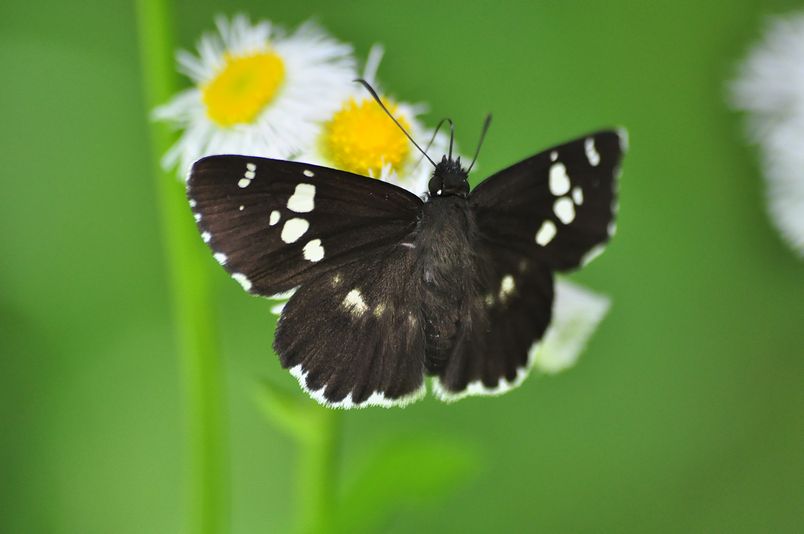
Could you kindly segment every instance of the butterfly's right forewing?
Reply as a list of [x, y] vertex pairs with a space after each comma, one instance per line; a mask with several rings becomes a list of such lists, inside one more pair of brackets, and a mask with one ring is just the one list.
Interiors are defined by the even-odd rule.
[[491, 176], [472, 191], [470, 198], [483, 238], [528, 257], [537, 257], [553, 270], [564, 271], [576, 269], [594, 257], [614, 234], [617, 202], [617, 179], [626, 142], [625, 132], [609, 130], [597, 132], [539, 153]]

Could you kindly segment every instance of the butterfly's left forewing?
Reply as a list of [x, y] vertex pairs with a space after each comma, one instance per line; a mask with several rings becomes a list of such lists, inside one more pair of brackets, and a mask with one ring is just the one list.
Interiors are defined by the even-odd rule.
[[252, 294], [270, 296], [291, 290], [323, 273], [370, 254], [386, 245], [402, 241], [415, 227], [422, 205], [420, 198], [399, 187], [346, 172], [302, 163], [234, 155], [201, 158], [193, 167], [188, 182], [188, 198], [202, 236], [224, 268]]
[[293, 373], [303, 388], [322, 404], [337, 407], [385, 406], [405, 404], [421, 397], [423, 390], [423, 363], [424, 343], [420, 311], [407, 294], [415, 259], [409, 241], [421, 214], [422, 200], [405, 190], [389, 184], [341, 171], [295, 162], [240, 156], [212, 156], [195, 163], [188, 181], [188, 196], [203, 238], [212, 249], [217, 260], [252, 294], [266, 296], [296, 290], [282, 311], [274, 343], [282, 365]]

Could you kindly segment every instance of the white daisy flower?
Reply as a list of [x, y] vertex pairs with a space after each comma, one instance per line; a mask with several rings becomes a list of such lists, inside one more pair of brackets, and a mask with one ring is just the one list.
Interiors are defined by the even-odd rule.
[[747, 123], [750, 140], [758, 144], [766, 180], [770, 216], [785, 238], [800, 256], [804, 257], [804, 12], [792, 16], [773, 20], [769, 23], [763, 38], [747, 56], [730, 88], [733, 104], [738, 108], [748, 112]]
[[577, 361], [581, 352], [599, 323], [607, 313], [610, 306], [610, 300], [606, 297], [563, 279], [558, 279], [555, 286], [555, 291], [552, 320], [541, 342], [530, 356], [532, 365], [539, 371], [549, 374], [557, 373], [573, 366]]
[[306, 149], [314, 142], [320, 130], [320, 123], [337, 110], [352, 89], [355, 70], [351, 46], [336, 41], [315, 25], [307, 23], [288, 36], [265, 20], [252, 25], [244, 15], [238, 15], [229, 20], [223, 16], [216, 19], [217, 33], [205, 34], [198, 43], [198, 56], [183, 51], [178, 54], [179, 69], [193, 81], [194, 87], [180, 93], [170, 102], [154, 111], [156, 118], [174, 123], [184, 131], [181, 138], [164, 157], [163, 163], [168, 168], [178, 164], [182, 176], [195, 160], [209, 154], [234, 153], [288, 159]]
[[[351, 83], [348, 91], [338, 107], [322, 124], [317, 142], [297, 158], [302, 161], [344, 170], [384, 180], [409, 190], [418, 195], [425, 193], [434, 167], [422, 156], [364, 88], [359, 84]], [[423, 148], [433, 135], [433, 130], [425, 128], [418, 118], [426, 110], [424, 106], [393, 101], [382, 94], [376, 83], [376, 74], [383, 52], [381, 46], [373, 46], [362, 77], [378, 90], [385, 105], [398, 121]], [[448, 136], [440, 131], [433, 140], [428, 152], [434, 160], [447, 152]]]
[[[347, 92], [337, 108], [320, 123], [317, 138], [309, 147], [294, 159], [314, 164], [345, 170], [389, 182], [404, 188], [420, 196], [427, 192], [433, 168], [429, 161], [421, 155], [365, 89], [351, 79], [346, 86]], [[439, 157], [447, 152], [449, 143], [448, 136], [443, 132], [436, 133], [422, 125], [417, 116], [424, 112], [425, 106], [397, 103], [381, 97], [389, 110], [400, 123], [423, 148], [432, 139], [428, 152]], [[371, 49], [362, 77], [377, 89], [376, 75], [383, 52], [382, 46], [376, 45]], [[270, 311], [279, 316], [288, 300], [289, 295], [277, 295]]]

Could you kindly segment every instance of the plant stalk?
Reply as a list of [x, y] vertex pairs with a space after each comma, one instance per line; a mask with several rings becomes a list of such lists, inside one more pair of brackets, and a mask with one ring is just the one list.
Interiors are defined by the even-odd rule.
[[334, 410], [319, 407], [308, 414], [310, 421], [309, 431], [299, 438], [301, 447], [298, 461], [298, 476], [296, 486], [297, 519], [301, 534], [320, 534], [328, 532], [334, 516], [334, 507], [337, 494], [337, 461], [339, 449], [337, 445], [339, 439], [341, 414]]
[[[175, 140], [175, 136], [166, 125], [149, 121], [152, 164], [161, 221], [163, 245], [168, 274], [173, 320], [175, 326], [183, 380], [186, 435], [186, 531], [190, 534], [224, 534], [228, 529], [229, 493], [222, 366], [211, 298], [207, 252], [203, 247], [186, 200], [184, 184], [177, 180], [175, 175], [162, 169], [158, 161]], [[171, 98], [179, 88], [173, 62], [174, 50], [172, 8], [170, 0], [137, 0], [136, 7], [145, 107], [149, 110]]]

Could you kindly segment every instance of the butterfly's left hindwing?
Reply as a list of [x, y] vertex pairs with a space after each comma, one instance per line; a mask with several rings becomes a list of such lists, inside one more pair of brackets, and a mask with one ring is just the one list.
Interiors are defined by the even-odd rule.
[[480, 231], [486, 240], [516, 251], [527, 257], [538, 257], [544, 264], [557, 271], [573, 270], [583, 265], [601, 251], [614, 232], [617, 196], [616, 183], [623, 151], [626, 147], [626, 135], [624, 131], [601, 131], [549, 149], [499, 172], [485, 180], [472, 191], [470, 197]]
[[424, 321], [419, 300], [420, 278], [414, 275], [417, 252], [404, 243], [397, 243], [367, 254], [358, 261], [344, 265], [301, 286], [284, 308], [277, 329], [274, 344], [283, 366], [289, 369], [306, 391], [319, 402], [334, 407], [348, 408], [374, 405], [385, 406], [409, 404], [424, 395]]
[[188, 198], [202, 236], [225, 269], [251, 293], [264, 296], [279, 294], [295, 288], [322, 273], [368, 255], [386, 245], [402, 241], [415, 227], [422, 205], [420, 198], [399, 187], [346, 172], [302, 163], [243, 156], [226, 155], [203, 158], [193, 166], [188, 183]]

